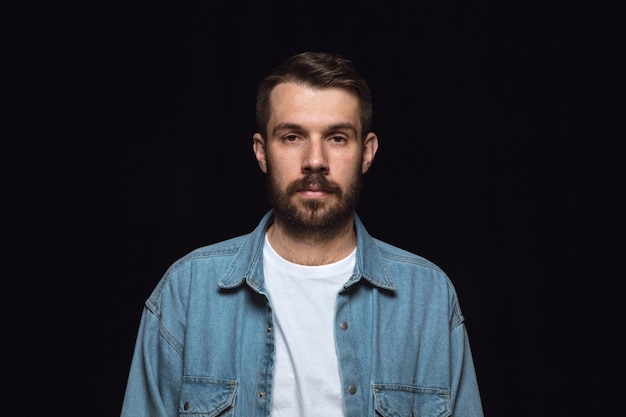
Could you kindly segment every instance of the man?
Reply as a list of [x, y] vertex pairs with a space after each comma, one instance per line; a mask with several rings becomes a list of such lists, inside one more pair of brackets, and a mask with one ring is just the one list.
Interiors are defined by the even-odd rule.
[[253, 137], [253, 149], [262, 172], [267, 173], [268, 191], [273, 208], [252, 233], [194, 251], [172, 265], [145, 304], [121, 416], [325, 416], [483, 416], [468, 338], [454, 288], [444, 273], [429, 261], [370, 237], [355, 212], [363, 173], [367, 172], [378, 150], [378, 138], [371, 131], [371, 96], [366, 83], [343, 57], [322, 53], [304, 53], [289, 58], [261, 82], [257, 97], [258, 132]]

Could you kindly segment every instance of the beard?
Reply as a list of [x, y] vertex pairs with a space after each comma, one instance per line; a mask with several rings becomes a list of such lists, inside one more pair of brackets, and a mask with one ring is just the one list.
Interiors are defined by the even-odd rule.
[[[272, 173], [272, 169], [268, 169], [267, 188], [269, 199], [274, 209], [274, 214], [291, 233], [302, 237], [331, 238], [344, 230], [347, 222], [351, 220], [358, 203], [362, 186], [362, 174], [360, 170], [356, 170], [355, 181], [344, 190], [336, 183], [329, 180], [321, 173], [310, 173], [301, 178], [289, 184], [285, 190], [281, 189]], [[332, 201], [322, 201], [315, 199], [298, 199], [296, 193], [306, 190], [312, 186], [329, 194], [324, 200]]]

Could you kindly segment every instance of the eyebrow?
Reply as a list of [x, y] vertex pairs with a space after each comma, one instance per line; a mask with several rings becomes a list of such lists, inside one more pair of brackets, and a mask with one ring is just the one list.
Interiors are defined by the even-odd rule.
[[[326, 129], [327, 131], [340, 130], [351, 130], [356, 136], [357, 132], [356, 126], [349, 122], [343, 122], [345, 123], [340, 123], [329, 125]], [[272, 131], [273, 136], [280, 130], [306, 130], [302, 126], [294, 123], [279, 123]]]

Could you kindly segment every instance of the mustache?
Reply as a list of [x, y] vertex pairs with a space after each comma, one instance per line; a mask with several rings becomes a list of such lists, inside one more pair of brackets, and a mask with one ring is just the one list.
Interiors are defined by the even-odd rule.
[[323, 175], [319, 173], [309, 173], [302, 178], [291, 183], [287, 188], [287, 193], [290, 195], [301, 191], [305, 191], [313, 187], [318, 190], [329, 193], [342, 194], [341, 187], [336, 183], [329, 180]]

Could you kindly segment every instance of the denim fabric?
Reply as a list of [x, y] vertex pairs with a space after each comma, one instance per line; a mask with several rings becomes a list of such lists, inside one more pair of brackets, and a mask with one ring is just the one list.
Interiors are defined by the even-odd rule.
[[[142, 316], [121, 415], [125, 417], [160, 416], [269, 416], [272, 391], [274, 344], [271, 303], [265, 289], [262, 252], [265, 232], [273, 217], [270, 211], [252, 233], [195, 250], [171, 266], [146, 302]], [[463, 317], [451, 282], [439, 268], [425, 259], [372, 238], [356, 215], [357, 259], [353, 274], [338, 295], [336, 306], [336, 344], [344, 394], [344, 414], [349, 417], [382, 416], [450, 416], [481, 417], [482, 413], [480, 397]]]

